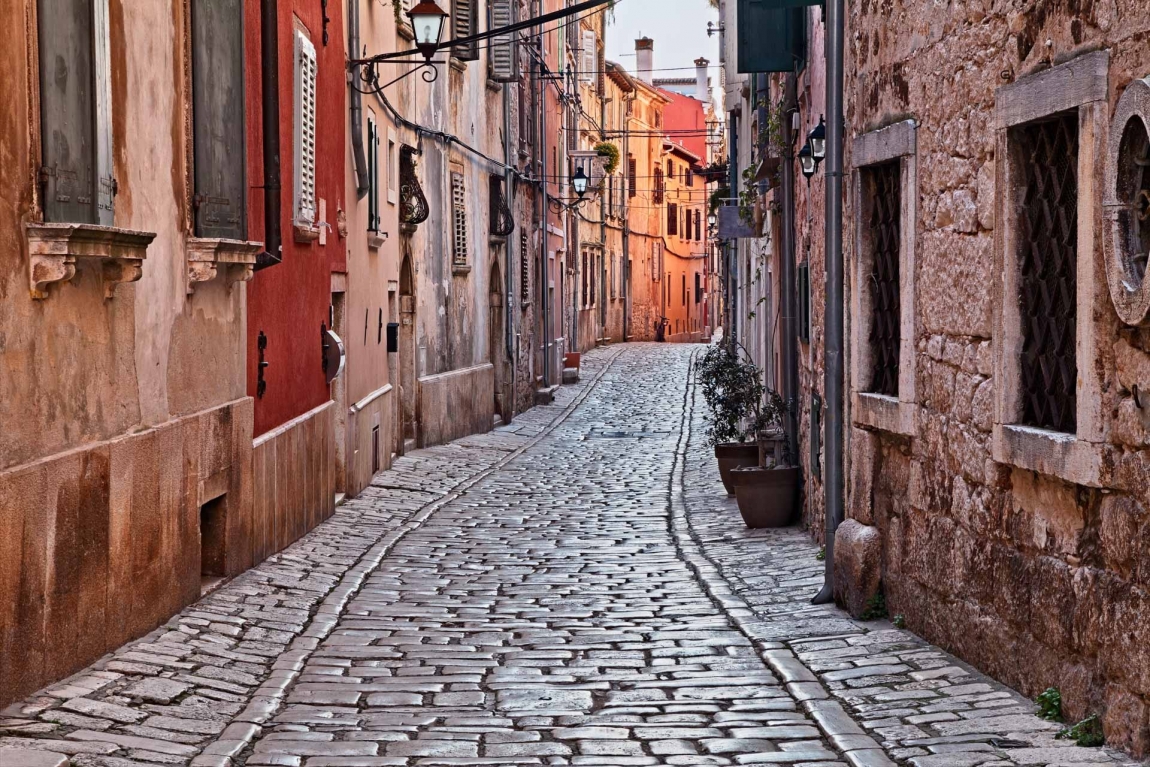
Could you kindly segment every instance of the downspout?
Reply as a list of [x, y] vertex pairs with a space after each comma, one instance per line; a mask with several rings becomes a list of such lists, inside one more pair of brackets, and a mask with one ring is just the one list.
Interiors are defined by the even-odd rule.
[[825, 584], [813, 601], [817, 605], [832, 601], [834, 589], [834, 538], [844, 514], [844, 271], [842, 247], [844, 118], [843, 91], [844, 0], [827, 0], [827, 40], [826, 44], [827, 68], [826, 93], [827, 119], [825, 260], [826, 264], [825, 312], [824, 394], [826, 403], [824, 480], [826, 529], [825, 549]]
[[[729, 243], [727, 280], [728, 290], [728, 302], [727, 310], [729, 321], [729, 338], [738, 341], [738, 327], [737, 318], [739, 306], [737, 282], [738, 270], [738, 239], [734, 238]], [[739, 172], [738, 127], [739, 113], [730, 112], [729, 132], [730, 136], [729, 163], [728, 167], [729, 179], [729, 196], [737, 206], [739, 197]]]
[[790, 460], [797, 465], [799, 452], [798, 441], [799, 385], [798, 381], [797, 308], [795, 249], [794, 134], [791, 117], [796, 106], [796, 86], [794, 73], [786, 73], [784, 77], [784, 103], [782, 125], [782, 147], [783, 153], [781, 199], [782, 214], [781, 231], [781, 257], [780, 274], [781, 282], [782, 388], [786, 407], [784, 424]]
[[[629, 210], [630, 187], [628, 183], [624, 183], [621, 202], [623, 227], [622, 240], [623, 257], [624, 261], [622, 278], [623, 292], [623, 310], [622, 337], [624, 342], [629, 341], [630, 273], [631, 256], [629, 237], [630, 233]], [[624, 176], [629, 181], [629, 139], [630, 129], [629, 102], [633, 102], [633, 97], [624, 97], [623, 112], [624, 121], [622, 161], [627, 164], [623, 170]]]
[[[356, 177], [356, 188], [357, 198], [361, 199], [368, 193], [370, 185], [362, 132], [363, 118], [362, 95], [356, 86], [359, 78], [359, 66], [351, 69], [350, 105], [351, 139]], [[360, 0], [349, 0], [348, 34], [349, 42], [349, 50], [353, 58], [360, 56], [359, 9]]]
[[256, 271], [281, 263], [281, 187], [278, 52], [278, 0], [261, 0], [261, 74], [262, 148], [264, 171], [264, 224], [265, 250], [257, 256]]
[[[550, 361], [549, 296], [550, 274], [550, 258], [548, 253], [549, 239], [549, 217], [547, 169], [546, 102], [546, 81], [537, 74], [539, 63], [533, 60], [532, 67], [532, 78], [538, 81], [539, 91], [538, 113], [539, 117], [539, 131], [536, 147], [540, 154], [540, 176], [541, 182], [540, 207], [540, 242], [539, 257], [541, 265], [540, 271], [542, 284], [538, 286], [542, 321], [543, 379], [545, 388], [551, 387]], [[542, 32], [537, 26], [536, 34], [539, 54], [545, 60], [545, 50]]]
[[[606, 212], [603, 202], [603, 189], [600, 188], [600, 222], [602, 250], [600, 261], [600, 329], [599, 337], [605, 339], [607, 335], [607, 259], [608, 253], [606, 240], [607, 236], [607, 229]], [[600, 134], [600, 142], [606, 142], [606, 136], [607, 103], [612, 100], [600, 93], [601, 114], [599, 123], [603, 133]], [[597, 78], [605, 78], [605, 73], [597, 73]], [[604, 182], [608, 181], [604, 176]]]
[[[514, 295], [513, 264], [514, 238], [509, 236], [504, 250], [505, 271], [505, 339], [507, 356], [512, 365], [512, 380], [509, 423], [514, 418], [517, 386], [517, 361], [515, 357], [515, 314], [513, 305]], [[506, 82], [503, 85], [503, 122], [505, 166], [504, 181], [504, 192], [507, 205], [514, 218], [514, 208], [513, 176], [511, 171], [512, 157], [510, 91], [510, 84]]]

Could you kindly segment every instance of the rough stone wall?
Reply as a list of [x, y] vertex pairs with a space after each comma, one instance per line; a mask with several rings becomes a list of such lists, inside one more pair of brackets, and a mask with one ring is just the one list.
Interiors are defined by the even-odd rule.
[[[973, 2], [943, 6], [923, 0], [870, 0], [849, 6], [847, 41], [847, 138], [911, 117], [919, 123], [916, 354], [918, 429], [911, 439], [853, 429], [850, 437], [849, 516], [882, 530], [884, 585], [890, 612], [902, 614], [912, 629], [1031, 696], [1049, 686], [1060, 686], [1069, 719], [1100, 712], [1109, 742], [1143, 756], [1150, 752], [1150, 523], [1146, 492], [1150, 479], [1147, 428], [1120, 389], [1147, 378], [1150, 365], [1145, 331], [1119, 330], [1108, 296], [1095, 302], [1103, 380], [1111, 384], [1105, 396], [1102, 488], [1087, 488], [992, 461], [993, 389], [993, 287], [1001, 278], [994, 259], [995, 131], [995, 88], [1094, 48], [1110, 50], [1108, 116], [1129, 81], [1150, 74], [1150, 6], [1139, 0]], [[847, 195], [846, 253], [853, 254], [854, 218]]]

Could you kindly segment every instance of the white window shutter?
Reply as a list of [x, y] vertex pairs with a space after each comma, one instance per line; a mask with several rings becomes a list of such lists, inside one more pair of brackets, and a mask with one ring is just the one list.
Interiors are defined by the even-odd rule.
[[[478, 0], [453, 0], [450, 21], [453, 31], [453, 39], [462, 39], [478, 33], [477, 14]], [[460, 60], [468, 61], [477, 60], [479, 56], [478, 42], [472, 42], [463, 45], [453, 46], [450, 54]]]
[[583, 30], [582, 35], [582, 43], [580, 59], [580, 81], [586, 83], [594, 82], [596, 78], [597, 47], [596, 40], [596, 35], [594, 31], [587, 30]]
[[[489, 56], [490, 76], [493, 81], [510, 82], [517, 78], [515, 33], [509, 33], [492, 38]], [[494, 29], [508, 26], [514, 23], [514, 5], [512, 0], [491, 0], [489, 7], [490, 13], [490, 28]]]
[[297, 30], [295, 36], [294, 163], [294, 207], [296, 223], [310, 227], [314, 225], [316, 216], [315, 165], [316, 151], [316, 86], [317, 64], [315, 47], [303, 33]]

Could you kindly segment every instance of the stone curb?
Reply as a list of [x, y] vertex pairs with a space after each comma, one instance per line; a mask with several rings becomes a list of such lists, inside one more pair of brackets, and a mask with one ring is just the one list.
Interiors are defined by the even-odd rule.
[[301, 674], [307, 660], [337, 625], [339, 616], [391, 549], [409, 533], [420, 528], [434, 512], [463, 495], [468, 489], [505, 466], [548, 436], [583, 403], [622, 352], [620, 347], [604, 360], [602, 367], [561, 411], [536, 435], [489, 467], [463, 480], [446, 493], [422, 507], [400, 526], [389, 532], [363, 555], [341, 578], [339, 582], [318, 605], [306, 629], [294, 639], [288, 649], [273, 665], [273, 671], [257, 690], [245, 708], [233, 718], [220, 737], [206, 746], [190, 763], [190, 767], [232, 767], [234, 758], [247, 749], [261, 733], [263, 726], [277, 714], [286, 699], [289, 690]]
[[695, 385], [693, 379], [697, 351], [692, 355], [684, 398], [683, 416], [670, 482], [671, 535], [683, 559], [693, 571], [705, 591], [755, 647], [761, 658], [772, 670], [834, 748], [840, 752], [852, 767], [895, 767], [896, 763], [890, 759], [881, 745], [864, 732], [844, 708], [830, 696], [815, 674], [781, 643], [765, 640], [757, 634], [754, 628], [755, 614], [748, 604], [732, 590], [716, 566], [704, 553], [692, 533], [684, 502], [686, 458], [695, 404]]

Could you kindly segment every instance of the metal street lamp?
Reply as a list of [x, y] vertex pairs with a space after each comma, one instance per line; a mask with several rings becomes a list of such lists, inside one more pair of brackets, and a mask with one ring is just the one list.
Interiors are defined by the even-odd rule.
[[801, 172], [808, 181], [812, 178], [817, 169], [817, 162], [813, 154], [810, 142], [806, 143], [798, 153], [798, 158], [800, 162]]
[[439, 47], [445, 20], [449, 15], [432, 0], [424, 0], [408, 11], [415, 37], [416, 47], [429, 62]]
[[583, 167], [579, 166], [576, 170], [572, 178], [572, 184], [575, 192], [581, 201], [588, 190], [589, 179], [584, 172]]
[[808, 139], [813, 157], [817, 165], [826, 157], [826, 134], [824, 117], [820, 115], [820, 123], [808, 133]]

